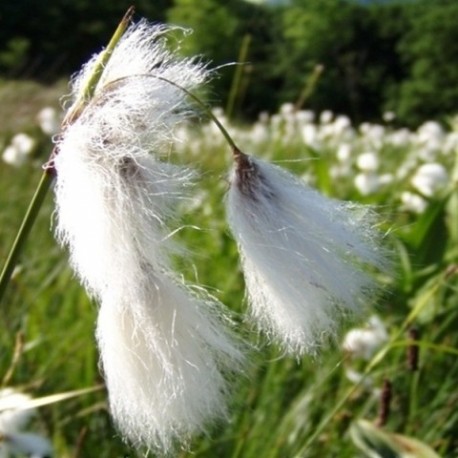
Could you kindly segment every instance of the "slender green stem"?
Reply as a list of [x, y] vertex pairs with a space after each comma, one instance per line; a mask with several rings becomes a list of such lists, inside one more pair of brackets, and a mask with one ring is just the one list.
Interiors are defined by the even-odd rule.
[[52, 181], [53, 177], [49, 171], [45, 171], [42, 176], [34, 195], [30, 203], [7, 258], [4, 267], [0, 276], [0, 302], [3, 297], [4, 293], [20, 254], [23, 248], [45, 198]]
[[132, 5], [127, 11], [119, 24], [105, 50], [101, 54], [99, 60], [82, 93], [81, 98], [84, 100], [91, 98], [104, 70], [105, 66], [108, 62], [114, 49], [124, 33], [134, 13], [134, 8]]
[[322, 74], [324, 69], [323, 65], [320, 64], [315, 66], [312, 73], [307, 79], [304, 87], [295, 105], [295, 110], [299, 110], [303, 107], [305, 103], [313, 93], [320, 78]]
[[409, 397], [409, 403], [407, 415], [407, 419], [405, 423], [405, 433], [409, 433], [413, 432], [413, 426], [414, 428], [413, 420], [415, 420], [418, 408], [419, 398], [418, 393], [419, 389], [420, 377], [420, 370], [417, 369], [414, 373], [411, 374], [411, 379]]
[[237, 64], [229, 95], [226, 110], [226, 114], [229, 119], [233, 116], [238, 96], [240, 97], [240, 91], [243, 73], [244, 71], [244, 63], [246, 62], [251, 41], [252, 36], [248, 34], [244, 36], [237, 61]]
[[228, 132], [222, 124], [218, 119], [211, 111], [209, 107], [198, 97], [194, 94], [183, 87], [166, 78], [154, 75], [150, 75], [150, 76], [158, 79], [168, 83], [176, 87], [181, 90], [197, 103], [205, 112], [207, 115], [217, 126], [234, 152], [240, 151], [236, 145], [234, 141]]
[[70, 124], [78, 117], [84, 107], [90, 99], [92, 99], [96, 87], [111, 56], [114, 49], [125, 32], [134, 13], [134, 7], [131, 6], [126, 12], [105, 49], [100, 55], [98, 61], [95, 65], [92, 73], [89, 77], [76, 102], [74, 103], [72, 108], [64, 119], [63, 126]]
[[[56, 148], [52, 152], [49, 165], [45, 170], [36, 189], [9, 253], [0, 276], [0, 304], [3, 298], [6, 288], [10, 280], [11, 276], [38, 214], [53, 180], [52, 156], [58, 152]], [[94, 67], [93, 73], [90, 76], [77, 100], [67, 114], [62, 124], [62, 129], [76, 120], [83, 109], [88, 100], [92, 98], [96, 86], [102, 75], [104, 69], [114, 49], [128, 26], [134, 12], [134, 8], [130, 7], [119, 24], [105, 50], [101, 55], [99, 60]]]

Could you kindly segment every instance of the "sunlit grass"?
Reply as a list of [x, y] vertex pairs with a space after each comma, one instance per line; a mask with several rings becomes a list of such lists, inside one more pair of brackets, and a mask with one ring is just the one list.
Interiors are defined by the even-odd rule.
[[[325, 349], [316, 360], [285, 358], [279, 350], [260, 337], [240, 318], [240, 329], [257, 348], [245, 376], [237, 380], [229, 421], [211, 428], [207, 437], [197, 438], [189, 451], [183, 451], [178, 456], [219, 457], [355, 457], [358, 452], [348, 434], [350, 424], [359, 417], [374, 421], [379, 415], [380, 389], [384, 380], [389, 378], [394, 389], [386, 430], [419, 438], [447, 458], [458, 455], [458, 392], [455, 385], [458, 375], [458, 282], [457, 193], [456, 182], [434, 196], [425, 212], [416, 214], [402, 210], [399, 195], [402, 186], [410, 189], [409, 177], [363, 197], [352, 181], [358, 169], [352, 163], [349, 175], [335, 179], [330, 172], [337, 162], [334, 149], [313, 149], [296, 136], [284, 143], [281, 136], [259, 143], [241, 138], [237, 143], [248, 152], [265, 156], [313, 182], [320, 190], [334, 197], [370, 202], [378, 206], [397, 267], [392, 277], [380, 279], [386, 283], [386, 292], [376, 309], [387, 327], [391, 339], [372, 361], [351, 362], [337, 344]], [[51, 193], [47, 198], [20, 260], [19, 267], [7, 291], [0, 319], [0, 373], [5, 385], [22, 388], [38, 397], [102, 384], [94, 336], [94, 325], [98, 306], [89, 300], [67, 265], [67, 255], [58, 248], [52, 236], [53, 203]], [[224, 220], [224, 204], [228, 155], [225, 145], [211, 146], [207, 133], [194, 129], [203, 143], [196, 156], [190, 141], [184, 142], [181, 154], [170, 159], [194, 163], [201, 171], [201, 178], [195, 190], [196, 205], [185, 212], [182, 229], [177, 235], [186, 241], [191, 255], [180, 266], [187, 279], [204, 285], [235, 312], [245, 312], [243, 280], [238, 268], [237, 252]], [[117, 457], [142, 455], [123, 444], [111, 424], [106, 408], [106, 393], [102, 390], [41, 408], [37, 427], [51, 437], [58, 457]], [[41, 174], [37, 159], [17, 169], [0, 162], [0, 260], [4, 259]], [[419, 369], [414, 373], [407, 368], [408, 329], [418, 329], [420, 358]], [[384, 149], [383, 172], [395, 172], [404, 162], [411, 150]], [[32, 104], [23, 124], [12, 123], [1, 133], [3, 141], [16, 129], [34, 125], [33, 113], [41, 108], [39, 100]], [[349, 366], [366, 373], [372, 384], [356, 386], [346, 378], [344, 369]], [[437, 155], [450, 173], [456, 165], [456, 153]], [[30, 90], [17, 87], [16, 100], [26, 100]], [[37, 156], [44, 159], [50, 151], [44, 146]], [[50, 91], [60, 92], [60, 86]]]

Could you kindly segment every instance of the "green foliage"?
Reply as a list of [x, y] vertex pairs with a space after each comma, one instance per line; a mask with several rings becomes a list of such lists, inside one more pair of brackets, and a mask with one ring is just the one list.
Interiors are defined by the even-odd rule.
[[[458, 192], [455, 179], [443, 193], [436, 196], [424, 214], [407, 216], [397, 205], [394, 188], [375, 194], [372, 201], [386, 215], [388, 227], [393, 228], [394, 259], [400, 266], [396, 276], [387, 280], [389, 291], [379, 309], [391, 339], [370, 362], [361, 361], [358, 368], [366, 377], [365, 381], [356, 385], [346, 378], [344, 370], [358, 364], [346, 357], [336, 345], [322, 351], [319, 360], [285, 358], [277, 349], [258, 336], [241, 320], [239, 327], [260, 349], [252, 354], [252, 364], [236, 383], [229, 422], [210, 428], [209, 434], [195, 439], [190, 451], [177, 451], [177, 457], [215, 458], [354, 457], [358, 452], [349, 435], [351, 425], [361, 419], [377, 419], [380, 399], [377, 392], [386, 378], [391, 380], [393, 388], [391, 411], [381, 439], [393, 441], [393, 433], [418, 439], [444, 457], [457, 456], [458, 400], [456, 389], [458, 374], [458, 290], [457, 286], [458, 264]], [[2, 307], [0, 342], [0, 376], [4, 385], [20, 388], [39, 396], [103, 384], [97, 365], [98, 358], [94, 338], [94, 323], [98, 307], [89, 300], [68, 267], [67, 255], [57, 247], [50, 232], [53, 204], [50, 195], [40, 213]], [[242, 277], [237, 267], [236, 247], [227, 232], [222, 202], [226, 186], [225, 180], [227, 147], [199, 148], [198, 164], [204, 172], [202, 178], [205, 194], [201, 205], [187, 211], [180, 234], [190, 249], [192, 260], [184, 262], [182, 271], [190, 279], [206, 285], [233, 310], [244, 312]], [[107, 412], [105, 391], [101, 390], [41, 408], [35, 426], [53, 440], [57, 456], [64, 458], [79, 456], [108, 458], [145, 456], [123, 444], [113, 428]], [[41, 173], [33, 162], [15, 170], [0, 162], [0, 259], [4, 259]], [[281, 138], [270, 145], [272, 161], [299, 160], [282, 164], [296, 172], [316, 176], [316, 185], [335, 197], [361, 198], [345, 182], [333, 180], [329, 172], [336, 158], [325, 150], [307, 151], [296, 137], [283, 142]], [[412, 345], [405, 332], [413, 326], [418, 330], [419, 367], [415, 371], [407, 369], [406, 356]], [[386, 155], [384, 166], [396, 172], [408, 152], [400, 148]], [[458, 173], [457, 157], [444, 155], [439, 158]], [[179, 160], [196, 163], [191, 148], [180, 155]], [[22, 100], [20, 85], [14, 85], [17, 97], [9, 100]], [[39, 155], [43, 160], [49, 152], [48, 148]], [[204, 135], [196, 127], [195, 136]], [[258, 145], [260, 154], [266, 149]]]
[[[252, 118], [265, 109], [273, 113], [283, 102], [298, 102], [317, 64], [325, 68], [306, 102], [307, 107], [317, 112], [326, 109], [350, 115], [355, 121], [379, 119], [385, 110], [394, 111], [400, 124], [417, 125], [429, 118], [444, 120], [445, 116], [454, 112], [458, 106], [457, 33], [456, 21], [458, 5], [455, 0], [422, 0], [378, 2], [359, 2], [352, 0], [292, 0], [289, 5], [276, 6], [250, 3], [243, 0], [202, 0], [197, 3], [192, 0], [140, 0], [135, 3], [137, 15], [153, 21], [167, 21], [192, 28], [195, 32], [183, 41], [183, 52], [189, 55], [199, 54], [214, 67], [235, 63], [239, 60], [244, 40], [249, 42], [238, 83], [236, 102], [228, 101], [237, 68], [232, 65], [219, 69], [218, 76], [212, 86], [214, 104], [226, 107], [228, 103], [239, 118]], [[131, 2], [127, 0], [108, 2], [101, 0], [51, 0], [43, 4], [26, 0], [3, 2], [0, 8], [2, 23], [0, 30], [0, 74], [10, 77], [32, 78], [50, 82], [74, 72], [106, 41]]]
[[[456, 61], [457, 54], [454, 22], [456, 2], [431, 2], [425, 1], [376, 3], [366, 5], [347, 0], [293, 0], [289, 6], [267, 8], [261, 5], [252, 5], [239, 0], [223, 3], [217, 0], [206, 0], [197, 7], [191, 0], [176, 0], [167, 17], [169, 21], [193, 28], [196, 33], [186, 41], [183, 51], [188, 55], [203, 54], [217, 66], [236, 61], [245, 35], [251, 36], [248, 58], [249, 64], [245, 66], [240, 98], [244, 102], [237, 115], [251, 116], [263, 110], [270, 110], [287, 101], [298, 101], [308, 80], [319, 64], [324, 69], [313, 92], [307, 100], [307, 106], [315, 111], [327, 109], [351, 115], [354, 120], [379, 119], [386, 109], [396, 113], [400, 122], [416, 125], [428, 118], [448, 114], [456, 108], [456, 67], [452, 63]], [[216, 93], [228, 93], [234, 72], [224, 68], [214, 86]], [[224, 106], [226, 100], [215, 100]]]
[[30, 41], [23, 37], [16, 37], [10, 39], [6, 44], [6, 46], [4, 50], [0, 52], [0, 68], [7, 68], [11, 71], [14, 72], [23, 67], [26, 57], [30, 47]]
[[[168, 11], [167, 20], [171, 23], [182, 25], [193, 29], [193, 33], [183, 42], [183, 52], [188, 55], [203, 55], [205, 60], [209, 59], [213, 67], [223, 66], [239, 62], [240, 51], [245, 38], [251, 37], [247, 58], [243, 60], [243, 74], [241, 86], [239, 90], [239, 104], [243, 103], [243, 115], [255, 115], [262, 109], [275, 109], [278, 101], [271, 90], [275, 82], [272, 76], [273, 71], [272, 48], [277, 37], [275, 18], [275, 13], [262, 6], [254, 5], [243, 0], [232, 0], [224, 2], [217, 0], [201, 0], [198, 5], [192, 0], [175, 0], [174, 7]], [[218, 75], [212, 86], [214, 93], [229, 95], [232, 82], [237, 69], [233, 64], [219, 70]], [[221, 106], [227, 105], [228, 99], [215, 99], [216, 104]], [[269, 97], [266, 97], [266, 91], [269, 91]]]
[[348, 114], [357, 120], [374, 118], [383, 101], [384, 92], [389, 85], [395, 83], [398, 76], [398, 58], [391, 44], [396, 41], [402, 27], [402, 16], [393, 23], [397, 26], [385, 26], [399, 12], [397, 7], [375, 6], [370, 8], [356, 3], [343, 0], [295, 0], [291, 8], [285, 8], [283, 15], [283, 30], [284, 38], [277, 48], [278, 56], [278, 71], [285, 76], [284, 96], [289, 100], [295, 100], [306, 77], [318, 63], [325, 67], [317, 87], [309, 102], [310, 107], [316, 111], [331, 108], [335, 111]]
[[458, 105], [458, 68], [456, 64], [458, 57], [458, 29], [456, 25], [456, 19], [458, 15], [458, 3], [453, 0], [420, 0], [406, 8], [408, 26], [405, 34], [399, 44], [399, 51], [409, 75], [401, 82], [396, 98], [390, 100], [391, 105], [403, 120], [415, 124], [427, 118], [444, 117], [456, 112]]
[[[50, 0], [44, 3], [26, 0], [18, 0], [11, 2], [2, 2], [0, 6], [1, 25], [0, 30], [0, 50], [14, 50], [16, 54], [15, 61], [0, 59], [0, 73], [10, 77], [37, 78], [42, 81], [49, 81], [75, 72], [94, 53], [98, 52], [107, 41], [126, 11], [133, 3], [128, 0], [105, 1], [101, 0]], [[172, 0], [138, 0], [135, 2], [137, 14], [155, 21], [163, 21], [166, 8], [170, 6]], [[18, 43], [22, 43], [21, 53], [17, 48]]]

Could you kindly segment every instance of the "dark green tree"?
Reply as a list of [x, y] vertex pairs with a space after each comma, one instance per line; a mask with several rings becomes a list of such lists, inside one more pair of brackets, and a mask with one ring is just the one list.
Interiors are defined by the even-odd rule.
[[166, 9], [171, 5], [172, 0], [138, 0], [134, 2], [130, 0], [49, 0], [42, 2], [35, 0], [0, 1], [0, 75], [18, 78], [31, 78], [48, 81], [75, 71], [94, 53], [99, 51], [110, 37], [128, 7], [135, 3], [137, 16], [143, 16], [156, 21], [164, 21]]
[[283, 22], [284, 38], [278, 48], [278, 72], [284, 75], [284, 96], [293, 102], [297, 97], [308, 76], [316, 65], [323, 65], [324, 69], [320, 81], [308, 102], [309, 106], [317, 111], [328, 109], [349, 114], [357, 120], [372, 119], [379, 116], [385, 93], [402, 75], [396, 50], [396, 45], [402, 30], [402, 17], [399, 13], [402, 8], [394, 5], [379, 5], [367, 6], [344, 0], [294, 0], [291, 8], [284, 9]]
[[[379, 119], [384, 110], [394, 110], [400, 122], [416, 125], [429, 118], [440, 118], [456, 112], [458, 107], [458, 51], [458, 0], [399, 0], [365, 3], [354, 0], [291, 0], [289, 5], [278, 6], [254, 4], [241, 0], [136, 0], [137, 17], [145, 17], [154, 21], [166, 21], [191, 28], [195, 31], [182, 41], [183, 53], [190, 55], [200, 54], [214, 68], [220, 66], [213, 81], [211, 99], [215, 104], [226, 106], [230, 99], [236, 115], [253, 118], [262, 110], [275, 111], [282, 102], [297, 102], [317, 65], [322, 65], [324, 69], [313, 92], [305, 99], [305, 106], [316, 111], [327, 109], [351, 115], [355, 121]], [[132, 0], [50, 0], [46, 2], [35, 0], [0, 1], [0, 77], [29, 78], [48, 81], [71, 74], [106, 43]], [[246, 51], [243, 66], [230, 65], [237, 61], [244, 46]], [[235, 74], [240, 78], [234, 87]]]
[[415, 125], [427, 119], [442, 118], [450, 114], [455, 114], [458, 110], [458, 2], [454, 0], [419, 0], [409, 5], [407, 17], [408, 21], [407, 31], [400, 44], [399, 51], [407, 70], [408, 74], [400, 86], [398, 91], [393, 93], [389, 102], [401, 120]]

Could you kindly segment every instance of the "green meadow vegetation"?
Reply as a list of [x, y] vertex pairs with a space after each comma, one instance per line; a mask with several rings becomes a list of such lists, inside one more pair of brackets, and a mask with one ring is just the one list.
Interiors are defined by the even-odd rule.
[[[225, 121], [240, 145], [299, 174], [329, 196], [376, 204], [396, 266], [392, 276], [380, 279], [386, 291], [382, 298], [370, 305], [385, 325], [388, 337], [366, 361], [343, 350], [340, 339], [323, 350], [317, 358], [290, 359], [256, 333], [241, 317], [239, 327], [253, 344], [252, 362], [243, 378], [236, 380], [229, 421], [209, 428], [208, 435], [196, 439], [189, 451], [182, 451], [176, 456], [227, 457], [354, 457], [359, 453], [348, 431], [360, 418], [375, 422], [381, 415], [381, 387], [389, 381], [391, 385], [391, 402], [382, 430], [416, 438], [429, 445], [441, 456], [452, 457], [458, 453], [457, 433], [458, 319], [458, 229], [457, 150], [456, 131], [444, 130], [433, 161], [422, 156], [427, 139], [420, 140], [421, 130], [410, 132], [411, 139], [402, 146], [392, 146], [397, 129], [379, 125], [381, 146], [375, 154], [382, 160], [377, 175], [393, 174], [394, 178], [369, 194], [354, 181], [365, 161], [357, 161], [377, 125], [339, 127], [343, 117], [313, 120], [284, 106], [282, 112], [254, 125], [237, 126]], [[98, 306], [89, 299], [68, 267], [67, 256], [57, 245], [52, 236], [53, 202], [51, 192], [40, 212], [2, 303], [1, 370], [3, 384], [39, 397], [93, 387], [97, 390], [42, 407], [32, 427], [51, 439], [57, 457], [105, 457], [142, 456], [122, 442], [110, 422], [94, 338], [94, 324]], [[235, 244], [227, 231], [222, 202], [226, 186], [228, 148], [210, 125], [187, 128], [170, 160], [194, 163], [202, 173], [199, 187], [195, 191], [195, 205], [186, 209], [181, 236], [190, 248], [189, 261], [178, 267], [188, 278], [207, 286], [213, 293], [236, 312], [244, 312], [243, 281], [238, 264]], [[27, 162], [18, 167], [0, 163], [0, 256], [4, 260], [41, 174], [41, 167], [51, 149], [51, 142], [43, 137]], [[414, 192], [413, 177], [420, 166], [431, 162], [444, 166], [448, 179], [430, 196], [422, 195], [426, 206], [415, 211], [402, 202], [402, 192]], [[50, 98], [26, 106], [9, 104], [10, 118], [23, 109], [36, 114], [44, 102], [55, 105], [54, 91], [50, 91]], [[337, 150], [343, 142], [351, 146], [347, 173], [332, 178], [336, 166], [343, 166]], [[314, 148], [300, 136], [306, 126], [314, 126], [317, 136]], [[417, 366], [409, 369], [409, 356], [416, 347], [419, 353]], [[35, 131], [34, 117], [15, 129]], [[349, 369], [365, 375], [358, 383], [348, 377]], [[28, 91], [28, 86], [16, 85], [17, 101], [22, 101], [21, 90]], [[12, 130], [1, 133], [5, 145], [11, 137]], [[260, 123], [270, 137], [259, 137]], [[410, 164], [405, 176], [395, 174]]]

